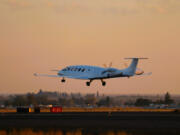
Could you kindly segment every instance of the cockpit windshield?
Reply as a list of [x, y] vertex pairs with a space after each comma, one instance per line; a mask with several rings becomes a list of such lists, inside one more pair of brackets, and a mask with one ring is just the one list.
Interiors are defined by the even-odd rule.
[[[73, 67], [67, 67], [61, 70], [64, 71], [72, 71], [81, 72], [85, 72], [87, 70], [85, 68], [81, 68]], [[88, 71], [89, 71], [89, 70], [88, 69]]]

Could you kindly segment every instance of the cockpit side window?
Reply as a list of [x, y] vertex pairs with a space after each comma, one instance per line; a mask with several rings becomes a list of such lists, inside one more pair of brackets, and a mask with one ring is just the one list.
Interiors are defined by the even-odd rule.
[[81, 68], [79, 68], [78, 71], [81, 71]]
[[68, 69], [65, 68], [61, 71], [66, 71]]
[[84, 72], [86, 70], [84, 68], [80, 71]]

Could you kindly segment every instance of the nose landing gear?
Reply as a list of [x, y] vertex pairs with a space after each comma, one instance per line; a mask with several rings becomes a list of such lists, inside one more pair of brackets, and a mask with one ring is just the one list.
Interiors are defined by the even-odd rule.
[[64, 82], [66, 81], [63, 77], [61, 81], [62, 83], [66, 83]]
[[90, 86], [90, 82], [86, 82], [86, 85], [89, 86]]

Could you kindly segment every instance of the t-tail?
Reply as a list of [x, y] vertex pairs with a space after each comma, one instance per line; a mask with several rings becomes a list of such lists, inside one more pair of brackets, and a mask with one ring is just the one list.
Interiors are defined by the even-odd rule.
[[137, 67], [139, 59], [149, 59], [147, 58], [124, 58], [127, 59], [132, 59], [132, 61], [130, 65], [127, 69], [127, 71], [129, 75], [129, 76], [133, 76], [135, 74]]

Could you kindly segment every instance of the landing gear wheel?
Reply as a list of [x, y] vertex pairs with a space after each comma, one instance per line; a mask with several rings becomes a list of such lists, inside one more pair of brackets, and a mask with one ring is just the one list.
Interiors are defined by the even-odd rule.
[[64, 82], [67, 80], [63, 79], [61, 81], [62, 83], [66, 83]]
[[86, 85], [89, 86], [90, 86], [90, 82], [86, 82]]
[[102, 86], [106, 86], [106, 82], [104, 80], [102, 83]]

